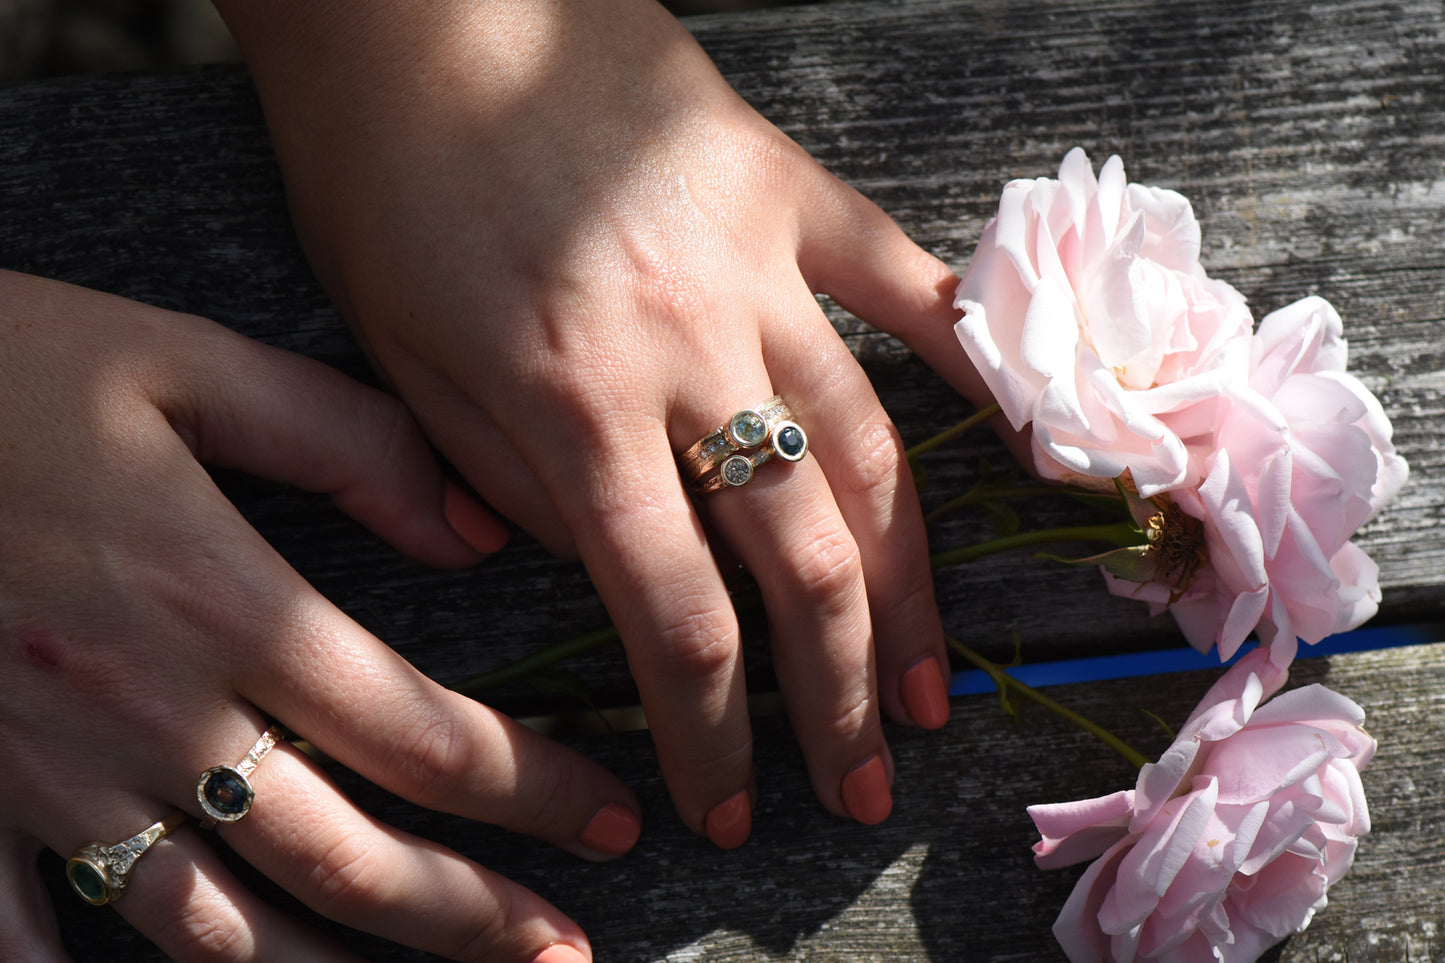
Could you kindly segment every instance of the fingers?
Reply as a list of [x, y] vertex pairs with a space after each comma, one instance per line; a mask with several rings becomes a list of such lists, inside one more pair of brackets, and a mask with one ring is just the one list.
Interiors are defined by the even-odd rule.
[[729, 598], [697, 520], [677, 479], [677, 470], [664, 436], [648, 432], [626, 457], [609, 462], [608, 470], [588, 474], [603, 481], [580, 502], [602, 508], [593, 519], [577, 519], [578, 548], [624, 641], [667, 785], [683, 822], [724, 849], [741, 845], [750, 834], [752, 803], [752, 748], [737, 623]]
[[253, 895], [225, 866], [193, 826], [183, 827], [153, 846], [135, 864], [122, 898], [111, 905], [173, 960], [239, 960], [301, 959], [323, 963], [355, 963], [359, 958]]
[[7, 906], [7, 911], [0, 914], [0, 960], [23, 960], [35, 963], [58, 963], [67, 959], [48, 898], [37, 868], [37, 860], [42, 848], [36, 841], [14, 832], [0, 830], [0, 905]]
[[445, 480], [440, 467], [406, 408], [392, 397], [359, 384], [323, 364], [242, 338], [207, 322], [177, 316], [180, 322], [191, 321], [191, 337], [172, 341], [177, 374], [157, 403], [201, 462], [239, 469], [305, 489], [330, 493], [338, 506], [405, 552], [425, 562], [444, 567], [468, 566], [504, 546], [509, 533], [505, 525], [457, 486]]
[[799, 267], [812, 290], [829, 293], [843, 308], [901, 340], [975, 405], [982, 408], [992, 402], [991, 394], [959, 345], [952, 327], [962, 314], [952, 307], [958, 280], [950, 268], [914, 243], [885, 212], [834, 176], [817, 169], [812, 202], [803, 206]]
[[591, 959], [585, 936], [575, 923], [534, 893], [491, 872], [437, 844], [394, 830], [360, 811], [336, 789], [295, 749], [282, 745], [255, 772], [256, 802], [244, 821], [221, 827], [221, 833], [242, 857], [320, 913], [349, 926], [452, 959], [532, 961], [548, 948], [562, 943], [579, 951], [573, 960]]
[[240, 694], [339, 762], [381, 786], [420, 805], [534, 835], [588, 859], [608, 859], [630, 850], [641, 829], [637, 800], [620, 780], [595, 762], [427, 679], [396, 653], [317, 597], [310, 612], [292, 612], [284, 642], [243, 666], [236, 685]]
[[765, 340], [767, 362], [779, 392], [798, 400], [795, 414], [810, 435], [810, 452], [822, 469], [829, 490], [856, 546], [875, 640], [874, 648], [883, 707], [892, 720], [931, 729], [943, 727], [949, 716], [946, 681], [948, 661], [935, 599], [926, 537], [916, 491], [899, 435], [852, 355], [807, 299], [813, 317], [779, 318], [775, 325], [782, 330]]

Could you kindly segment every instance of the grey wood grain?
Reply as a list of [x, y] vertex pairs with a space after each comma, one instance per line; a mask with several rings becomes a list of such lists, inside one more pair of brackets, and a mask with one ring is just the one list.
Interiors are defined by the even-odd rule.
[[[1132, 179], [1184, 191], [1203, 222], [1206, 269], [1242, 289], [1259, 315], [1309, 293], [1327, 296], [1344, 315], [1353, 369], [1381, 396], [1414, 473], [1404, 493], [1358, 540], [1381, 566], [1383, 623], [1441, 618], [1445, 544], [1441, 528], [1445, 256], [1445, 8], [1423, 0], [1227, 0], [1203, 5], [1175, 0], [854, 3], [695, 19], [692, 29], [745, 97], [828, 166], [888, 210], [916, 239], [961, 270], [1008, 177], [1051, 175], [1070, 146], [1083, 145], [1097, 163], [1119, 152]], [[783, 722], [758, 720], [760, 803], [754, 840], [736, 854], [714, 853], [678, 825], [658, 780], [644, 733], [579, 741], [639, 787], [649, 827], [637, 851], [613, 866], [591, 867], [504, 834], [416, 810], [337, 773], [368, 808], [534, 886], [586, 926], [602, 960], [1030, 960], [1059, 958], [1047, 928], [1077, 874], [1033, 870], [1024, 805], [1119, 789], [1129, 774], [1088, 739], [1035, 712], [1015, 731], [987, 696], [956, 700], [954, 720], [942, 736], [890, 730], [901, 781], [895, 816], [876, 830], [842, 824], [818, 810]], [[242, 70], [214, 68], [0, 87], [0, 266], [54, 276], [212, 318], [367, 379], [366, 365], [297, 250], [258, 107]], [[314, 497], [222, 472], [217, 479], [257, 527], [318, 588], [435, 678], [450, 681], [490, 669], [606, 620], [585, 575], [520, 537], [499, 559], [471, 573], [434, 573], [406, 561]], [[1424, 648], [1305, 662], [1295, 681], [1322, 679], [1364, 705], [1383, 748], [1366, 776], [1376, 827], [1325, 913], [1280, 953], [1283, 960], [1428, 960], [1445, 915], [1439, 831], [1445, 787], [1440, 653]], [[1022, 554], [939, 572], [937, 586], [946, 625], [1001, 659], [1016, 628], [1031, 661], [1180, 644], [1171, 623], [1103, 593], [1094, 572], [1058, 569]], [[907, 440], [916, 441], [960, 419], [969, 408], [899, 344], [829, 307]], [[1163, 745], [1143, 709], [1177, 722], [1204, 690], [1208, 677], [1191, 675], [1067, 687], [1068, 700], [1151, 750]], [[112, 913], [81, 906], [55, 882], [62, 926], [81, 960], [151, 953]], [[1009, 458], [989, 437], [974, 437], [928, 457], [927, 506], [969, 486], [983, 457], [1002, 467]], [[635, 696], [615, 647], [569, 662], [600, 704], [628, 704]], [[503, 709], [528, 713], [576, 706], [517, 685], [493, 695]], [[985, 538], [984, 520], [961, 513], [936, 527], [936, 548]], [[750, 685], [771, 687], [763, 627], [747, 632]], [[1026, 524], [1044, 526], [1076, 519], [1075, 508], [1049, 503], [1023, 509]], [[418, 958], [354, 934], [341, 934], [373, 959]]]

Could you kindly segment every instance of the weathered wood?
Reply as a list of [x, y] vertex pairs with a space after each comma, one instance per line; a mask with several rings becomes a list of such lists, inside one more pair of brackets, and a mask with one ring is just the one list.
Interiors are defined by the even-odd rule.
[[[1381, 396], [1414, 474], [1404, 493], [1359, 539], [1381, 566], [1384, 622], [1441, 617], [1445, 548], [1441, 525], [1445, 238], [1445, 10], [1426, 0], [1235, 0], [1203, 5], [1174, 0], [853, 3], [696, 19], [690, 25], [743, 95], [842, 177], [875, 199], [921, 242], [961, 270], [1008, 177], [1051, 175], [1070, 146], [1084, 145], [1097, 164], [1117, 151], [1133, 180], [1181, 189], [1194, 203], [1203, 225], [1206, 269], [1242, 289], [1259, 315], [1309, 293], [1327, 296], [1344, 315], [1354, 369]], [[759, 722], [760, 805], [754, 841], [738, 854], [715, 854], [680, 828], [659, 785], [643, 734], [582, 741], [639, 788], [649, 825], [638, 851], [610, 867], [585, 866], [527, 842], [403, 806], [352, 780], [347, 784], [372, 809], [537, 887], [586, 926], [602, 960], [938, 959], [1025, 960], [1057, 958], [1047, 928], [1076, 874], [1034, 871], [1024, 804], [1118, 789], [1128, 774], [1085, 738], [1034, 712], [1018, 734], [985, 697], [961, 700], [944, 736], [891, 733], [901, 781], [896, 815], [880, 829], [858, 829], [820, 813], [781, 722]], [[366, 378], [365, 364], [296, 249], [261, 117], [243, 71], [211, 69], [0, 87], [0, 263], [207, 316]], [[325, 594], [436, 678], [450, 681], [497, 666], [605, 619], [585, 575], [522, 539], [475, 573], [435, 573], [406, 562], [316, 498], [227, 474], [220, 481], [259, 529]], [[1433, 934], [1445, 924], [1445, 881], [1437, 832], [1445, 790], [1439, 654], [1424, 648], [1307, 663], [1298, 680], [1321, 678], [1366, 706], [1383, 750], [1366, 777], [1377, 827], [1326, 912], [1282, 953], [1285, 960], [1431, 958]], [[936, 582], [947, 625], [1000, 657], [1016, 627], [1030, 660], [1178, 644], [1173, 626], [1103, 592], [1094, 572], [1056, 569], [1021, 554], [940, 572]], [[899, 344], [833, 312], [907, 439], [919, 440], [959, 419], [969, 408]], [[1068, 699], [1153, 750], [1160, 745], [1141, 709], [1178, 721], [1204, 690], [1206, 678], [1187, 676], [1069, 687]], [[928, 457], [930, 505], [968, 486], [982, 456], [1001, 467], [1009, 459], [993, 440], [979, 436]], [[122, 925], [57, 891], [63, 922], [80, 958], [101, 958], [134, 941]], [[608, 649], [570, 663], [602, 704], [633, 698], [620, 652]], [[985, 537], [982, 520], [959, 514], [936, 527], [938, 548]], [[516, 686], [495, 696], [506, 709], [527, 712], [567, 705]], [[764, 632], [748, 633], [751, 684], [769, 687]], [[1030, 525], [1068, 521], [1074, 509], [1050, 504], [1025, 510]], [[357, 944], [375, 958], [415, 958], [361, 938]]]

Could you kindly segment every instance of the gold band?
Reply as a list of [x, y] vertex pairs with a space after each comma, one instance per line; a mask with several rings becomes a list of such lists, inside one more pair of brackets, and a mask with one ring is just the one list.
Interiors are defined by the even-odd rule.
[[125, 890], [131, 872], [137, 860], [157, 842], [168, 835], [185, 822], [186, 814], [177, 810], [134, 836], [113, 845], [91, 842], [79, 848], [66, 864], [66, 875], [71, 887], [80, 897], [93, 905], [105, 905], [119, 898]]

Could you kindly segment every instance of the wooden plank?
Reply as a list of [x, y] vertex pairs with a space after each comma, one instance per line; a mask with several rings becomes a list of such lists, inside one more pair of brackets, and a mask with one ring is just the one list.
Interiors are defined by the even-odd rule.
[[[1206, 268], [1240, 287], [1260, 314], [1311, 292], [1329, 297], [1345, 317], [1354, 368], [1383, 399], [1413, 473], [1409, 487], [1359, 539], [1381, 566], [1384, 622], [1440, 617], [1445, 544], [1441, 534], [1442, 304], [1445, 286], [1444, 15], [1438, 2], [1096, 0], [855, 3], [695, 20], [692, 27], [743, 95], [839, 174], [876, 200], [922, 243], [961, 269], [1007, 177], [1051, 175], [1070, 146], [1085, 145], [1097, 163], [1117, 151], [1133, 179], [1179, 189], [1193, 200], [1204, 227]], [[641, 733], [580, 742], [639, 787], [649, 828], [637, 852], [611, 867], [591, 867], [484, 828], [417, 811], [346, 779], [368, 808], [536, 886], [584, 923], [604, 960], [940, 959], [1029, 960], [1057, 958], [1047, 928], [1075, 875], [1033, 870], [1024, 804], [1113, 790], [1127, 774], [1084, 738], [1034, 713], [1017, 734], [982, 696], [961, 701], [944, 736], [891, 732], [901, 778], [896, 816], [878, 830], [849, 826], [820, 813], [781, 721], [759, 721], [760, 804], [755, 840], [736, 855], [713, 853], [676, 823]], [[0, 263], [191, 311], [366, 377], [364, 363], [295, 248], [259, 110], [239, 69], [225, 68], [0, 87]], [[225, 474], [220, 480], [262, 532], [325, 594], [439, 680], [483, 671], [604, 620], [586, 576], [522, 539], [475, 573], [433, 573], [404, 561], [317, 499]], [[1383, 751], [1367, 775], [1377, 827], [1327, 911], [1283, 952], [1283, 960], [1429, 958], [1445, 904], [1438, 834], [1444, 777], [1439, 653], [1424, 649], [1346, 657], [1300, 667], [1298, 681], [1321, 678], [1366, 706]], [[1103, 592], [1093, 572], [1055, 569], [1022, 555], [940, 572], [937, 587], [948, 625], [1003, 658], [1010, 627], [1023, 634], [1029, 660], [1178, 643], [1171, 625]], [[968, 408], [897, 343], [833, 312], [907, 438], [917, 441], [963, 416]], [[1180, 720], [1207, 684], [1188, 676], [1073, 687], [1070, 700], [1155, 750], [1160, 744], [1140, 710]], [[57, 903], [79, 959], [146, 954], [114, 915], [79, 906], [57, 883]], [[930, 505], [969, 485], [981, 457], [1006, 464], [1001, 446], [981, 436], [929, 457]], [[609, 649], [572, 664], [603, 704], [632, 697], [620, 653]], [[981, 519], [957, 515], [937, 527], [936, 546], [967, 544], [987, 534]], [[519, 686], [496, 696], [503, 708], [527, 712], [559, 706]], [[765, 633], [747, 637], [751, 684], [768, 688]], [[1030, 524], [1059, 524], [1070, 513], [1052, 504], [1028, 511]], [[357, 945], [377, 959], [417, 958], [361, 938]]]

